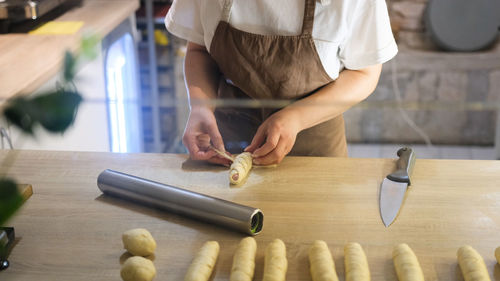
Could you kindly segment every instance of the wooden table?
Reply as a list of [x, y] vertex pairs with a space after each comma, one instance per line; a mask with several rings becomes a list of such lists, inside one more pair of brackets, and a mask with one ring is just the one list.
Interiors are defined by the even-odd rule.
[[309, 280], [307, 250], [315, 239], [326, 240], [333, 254], [340, 280], [344, 279], [343, 248], [348, 241], [360, 242], [367, 254], [373, 280], [396, 280], [391, 255], [393, 245], [404, 242], [409, 244], [418, 256], [427, 280], [462, 280], [456, 260], [456, 250], [465, 243], [473, 246], [484, 258], [493, 280], [500, 280], [500, 269], [495, 263], [493, 252], [500, 243], [500, 161], [417, 160], [413, 177], [413, 187], [409, 192], [401, 214], [390, 228], [385, 228], [379, 216], [378, 201], [379, 186], [385, 175], [395, 168], [395, 159], [368, 159], [288, 157], [275, 169], [254, 169], [244, 187], [234, 188], [229, 187], [227, 168], [195, 164], [186, 161], [186, 155], [158, 154], [125, 154], [27, 151], [2, 151], [0, 160], [5, 159], [9, 153], [17, 158], [7, 173], [20, 181], [33, 184], [34, 194], [16, 216], [8, 224], [14, 226], [19, 240], [10, 257], [11, 267], [0, 274], [0, 280], [119, 280], [120, 263], [128, 256], [122, 248], [121, 233], [127, 229], [142, 227], [149, 229], [155, 238], [158, 245], [154, 262], [158, 272], [156, 280], [181, 280], [197, 250], [207, 240], [219, 240], [221, 250], [213, 280], [228, 280], [234, 250], [243, 234], [102, 195], [96, 185], [96, 178], [102, 170], [108, 168], [263, 209], [265, 216], [263, 232], [256, 237], [258, 245], [255, 280], [261, 280], [265, 246], [276, 237], [286, 242], [289, 267], [286, 280]]
[[81, 6], [72, 9], [56, 19], [54, 21], [84, 21], [84, 25], [78, 33], [70, 35], [40, 35], [18, 34], [6, 34], [0, 35], [0, 99], [6, 99], [15, 95], [33, 92], [61, 69], [64, 51], [68, 50], [75, 51], [79, 50], [82, 33], [90, 32], [99, 36], [105, 36], [135, 11], [139, 6], [139, 0], [83, 0]]

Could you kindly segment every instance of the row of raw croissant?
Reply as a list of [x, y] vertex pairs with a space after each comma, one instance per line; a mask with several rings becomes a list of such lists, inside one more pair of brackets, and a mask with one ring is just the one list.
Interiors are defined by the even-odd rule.
[[[254, 238], [248, 237], [241, 240], [234, 255], [230, 278], [231, 281], [253, 281], [257, 246]], [[338, 281], [334, 262], [328, 247], [324, 241], [316, 240], [311, 246], [309, 250], [310, 273], [313, 281]], [[219, 244], [215, 241], [208, 241], [202, 247], [197, 254], [187, 272], [184, 281], [205, 281], [209, 279], [218, 257], [219, 251]], [[392, 257], [399, 281], [424, 281], [424, 276], [416, 256], [407, 244], [400, 244], [393, 248]], [[284, 281], [287, 269], [286, 248], [284, 243], [280, 239], [276, 239], [267, 246], [265, 254], [263, 281]], [[344, 247], [345, 261], [345, 281], [369, 281], [371, 277], [366, 256], [360, 244], [356, 243], [349, 243]], [[462, 246], [457, 253], [458, 261], [465, 281], [490, 281], [486, 266], [480, 254], [469, 246]], [[497, 260], [500, 255], [500, 247], [496, 252]]]

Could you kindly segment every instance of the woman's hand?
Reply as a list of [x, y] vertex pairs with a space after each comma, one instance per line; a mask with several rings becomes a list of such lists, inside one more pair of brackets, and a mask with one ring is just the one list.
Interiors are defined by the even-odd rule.
[[370, 95], [376, 87], [381, 71], [381, 63], [358, 70], [347, 70], [342, 71], [336, 80], [326, 85], [314, 93], [304, 98], [299, 100], [270, 116], [259, 128], [251, 143], [245, 150], [253, 153], [255, 164], [266, 165], [278, 163], [291, 151], [295, 142], [297, 134], [301, 131], [331, 119], [341, 114]]
[[216, 64], [204, 46], [188, 42], [187, 51], [185, 59], [184, 70], [186, 82], [191, 108], [189, 118], [183, 136], [183, 142], [189, 151], [191, 158], [195, 160], [206, 160], [210, 162], [225, 165], [229, 165], [230, 161], [217, 155], [211, 148], [211, 144], [221, 151], [225, 151], [223, 141], [217, 125], [213, 110], [209, 105], [211, 99], [216, 98], [219, 78], [220, 73]]
[[292, 149], [296, 139], [297, 134], [301, 131], [300, 126], [301, 125], [299, 116], [292, 110], [285, 108], [273, 114], [264, 121], [259, 127], [250, 145], [244, 150], [252, 153], [254, 160], [253, 162], [258, 165], [268, 165], [280, 163], [283, 159]]
[[205, 160], [212, 163], [219, 164], [227, 166], [231, 164], [229, 160], [220, 156], [210, 148], [211, 144], [221, 151], [225, 151], [222, 137], [218, 129], [214, 114], [211, 109], [201, 106], [195, 106], [197, 107], [192, 107], [183, 137], [183, 142], [190, 154], [191, 159], [196, 160]]

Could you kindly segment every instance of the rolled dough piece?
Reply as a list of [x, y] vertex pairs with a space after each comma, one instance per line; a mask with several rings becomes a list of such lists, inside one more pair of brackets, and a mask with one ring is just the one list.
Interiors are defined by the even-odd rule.
[[276, 239], [267, 246], [265, 254], [264, 268], [263, 281], [284, 281], [286, 277], [287, 265], [288, 267], [286, 256], [286, 247], [282, 240]]
[[416, 256], [409, 246], [403, 243], [396, 246], [393, 250], [393, 260], [397, 275], [399, 281], [424, 281], [424, 278], [422, 270]]
[[339, 280], [336, 273], [334, 261], [333, 260], [327, 244], [321, 240], [315, 240], [309, 250], [310, 273], [313, 281], [337, 281]]
[[500, 247], [497, 247], [495, 251], [495, 257], [497, 261], [498, 264], [500, 264]]
[[349, 243], [344, 247], [345, 265], [346, 277], [346, 281], [369, 281], [371, 280], [369, 268], [366, 256], [360, 244], [356, 243]]
[[247, 152], [243, 152], [235, 157], [234, 161], [231, 166], [230, 169], [229, 177], [231, 184], [236, 184], [234, 185], [241, 183], [248, 175], [252, 167], [252, 157], [251, 153]]
[[470, 246], [462, 246], [457, 252], [457, 256], [460, 267], [465, 281], [490, 281], [489, 274], [483, 259], [479, 253]]
[[149, 231], [143, 228], [135, 228], [137, 229], [126, 230], [122, 235], [123, 247], [133, 255], [138, 256], [148, 256], [154, 254], [156, 247], [156, 243], [154, 239]]
[[208, 280], [212, 272], [217, 260], [220, 248], [218, 242], [214, 241], [207, 241], [200, 249], [193, 260], [185, 276], [184, 281], [204, 281]]
[[156, 275], [156, 270], [154, 265], [152, 261], [143, 257], [139, 256], [134, 256], [127, 259], [123, 265], [120, 274], [124, 281], [151, 281]]
[[253, 280], [255, 265], [255, 259], [257, 247], [256, 240], [252, 237], [246, 237], [240, 241], [233, 258], [233, 263], [230, 277], [230, 281], [249, 281]]

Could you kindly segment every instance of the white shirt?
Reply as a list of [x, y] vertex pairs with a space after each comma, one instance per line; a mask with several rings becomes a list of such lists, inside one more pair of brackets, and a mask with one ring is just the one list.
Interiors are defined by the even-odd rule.
[[[396, 55], [398, 50], [392, 32], [385, 0], [336, 0], [326, 1], [316, 2], [315, 16], [312, 36], [321, 61], [326, 71], [332, 79], [336, 79], [341, 71], [345, 68], [354, 70], [388, 61]], [[302, 28], [305, 0], [233, 0], [229, 22], [233, 27], [248, 32], [267, 35], [295, 35], [300, 34]], [[212, 38], [221, 17], [224, 0], [175, 0], [172, 5], [165, 19], [165, 24], [169, 32], [179, 37], [197, 44], [206, 46], [209, 51]]]

